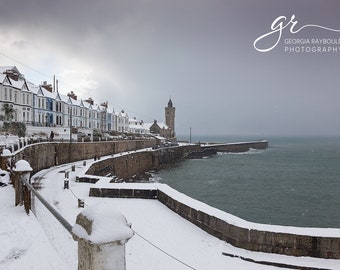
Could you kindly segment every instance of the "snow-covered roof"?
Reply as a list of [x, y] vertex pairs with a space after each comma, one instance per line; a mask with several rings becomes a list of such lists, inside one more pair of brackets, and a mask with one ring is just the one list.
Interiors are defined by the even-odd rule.
[[71, 96], [70, 99], [72, 103], [72, 105], [73, 105], [77, 106], [82, 107], [83, 105], [82, 101], [77, 99], [77, 100], [72, 98]]
[[20, 79], [24, 79], [24, 77], [22, 73], [18, 70], [16, 66], [0, 66], [0, 73], [3, 73], [8, 71], [12, 71], [13, 73], [17, 73]]
[[20, 71], [18, 70], [16, 66], [0, 66], [0, 73], [3, 73], [10, 70], [17, 73], [21, 75]]
[[155, 123], [154, 122], [150, 123], [152, 122], [146, 122], [142, 124], [143, 128], [147, 130], [150, 130], [151, 126]]
[[69, 104], [71, 103], [70, 98], [69, 96], [62, 94], [59, 93], [59, 94], [61, 101], [62, 101]]
[[139, 120], [138, 122], [136, 118], [129, 118], [129, 124], [138, 124], [139, 123], [140, 124]]
[[120, 111], [118, 115], [120, 117], [124, 117], [122, 118], [128, 117], [128, 114], [123, 110], [121, 111]]
[[168, 129], [169, 128], [165, 123], [161, 122], [159, 123], [157, 123], [160, 128], [163, 129]]
[[35, 94], [37, 94], [39, 90], [39, 86], [36, 85], [30, 82], [26, 82], [27, 85], [29, 90]]
[[0, 66], [0, 73], [7, 72], [5, 71], [12, 70], [18, 72], [17, 68], [14, 66]]
[[83, 101], [83, 106], [88, 109], [92, 109], [92, 104], [86, 101]]
[[7, 75], [2, 73], [0, 73], [0, 84], [7, 84], [5, 83], [10, 84], [10, 83], [7, 78], [7, 81], [6, 79]]
[[44, 88], [45, 87], [40, 87], [40, 90], [43, 96], [46, 97], [50, 98], [55, 99], [57, 95], [55, 92], [51, 92]]
[[10, 84], [11, 82], [12, 87], [22, 90], [28, 90], [28, 88], [26, 84], [26, 81], [21, 79], [17, 80], [12, 80], [14, 79], [9, 78]]

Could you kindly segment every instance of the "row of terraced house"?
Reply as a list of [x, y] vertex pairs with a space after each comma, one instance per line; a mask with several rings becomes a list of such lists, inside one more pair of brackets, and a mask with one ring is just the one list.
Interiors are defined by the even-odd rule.
[[114, 109], [109, 107], [108, 102], [104, 102], [96, 105], [92, 98], [84, 99], [79, 99], [72, 90], [66, 95], [59, 92], [55, 87], [55, 83], [51, 84], [44, 82], [38, 86], [26, 80], [15, 66], [0, 66], [0, 121], [13, 121], [25, 123], [26, 126], [39, 127], [59, 127], [64, 128], [69, 127], [73, 127], [80, 130], [92, 130], [96, 129], [105, 132], [113, 131], [143, 134], [152, 133], [153, 130], [160, 131], [161, 135], [169, 138], [174, 137], [174, 118], [170, 122], [171, 126], [155, 121], [152, 123], [145, 123], [142, 121], [137, 121], [136, 118], [129, 118], [128, 114], [122, 110], [118, 113], [115, 113]]

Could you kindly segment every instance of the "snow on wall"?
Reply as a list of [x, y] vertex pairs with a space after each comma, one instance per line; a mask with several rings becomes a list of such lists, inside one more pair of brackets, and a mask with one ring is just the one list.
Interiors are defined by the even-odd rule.
[[321, 258], [327, 258], [340, 259], [340, 229], [322, 228], [306, 228], [260, 224], [247, 221], [191, 198], [173, 189], [165, 184], [143, 184], [144, 188], [139, 184], [119, 184], [101, 185], [101, 188], [91, 188], [89, 196], [108, 197], [132, 198], [136, 193], [139, 199], [142, 194], [146, 194], [147, 198], [151, 198], [148, 192], [143, 192], [147, 188], [153, 191], [157, 189], [157, 199], [169, 208], [181, 216], [210, 234], [235, 246], [249, 250], [297, 256], [307, 256]]

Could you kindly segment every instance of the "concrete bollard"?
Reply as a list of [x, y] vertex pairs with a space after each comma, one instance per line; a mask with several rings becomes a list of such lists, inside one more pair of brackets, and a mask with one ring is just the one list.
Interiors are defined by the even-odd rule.
[[84, 208], [85, 203], [84, 200], [85, 199], [78, 199], [78, 208]]
[[69, 181], [70, 180], [66, 179], [64, 181], [64, 189], [69, 189]]
[[111, 209], [108, 204], [100, 204], [89, 207], [81, 212], [77, 217], [76, 222], [72, 230], [74, 240], [78, 241], [78, 269], [81, 270], [126, 270], [125, 243], [133, 236], [133, 232], [125, 217]]

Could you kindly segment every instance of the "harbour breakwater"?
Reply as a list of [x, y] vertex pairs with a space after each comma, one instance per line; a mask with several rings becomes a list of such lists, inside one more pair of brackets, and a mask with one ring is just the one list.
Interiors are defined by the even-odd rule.
[[228, 143], [211, 143], [203, 144], [202, 147], [203, 150], [210, 149], [216, 149], [217, 152], [226, 152], [235, 153], [246, 152], [252, 149], [262, 150], [267, 148], [269, 144], [267, 140], [263, 140], [259, 141], [246, 142]]
[[[100, 176], [113, 175], [120, 179], [128, 180], [134, 176], [148, 171], [161, 169], [172, 165], [186, 158], [199, 158], [206, 155], [206, 153], [212, 154], [217, 152], [245, 152], [251, 149], [264, 149], [268, 147], [268, 141], [260, 141], [258, 142], [249, 142], [230, 144], [219, 144], [206, 146], [199, 144], [191, 144], [179, 146], [166, 147], [138, 152], [124, 153], [124, 154], [98, 161], [90, 166], [87, 172], [87, 174]], [[213, 150], [212, 152], [206, 150]]]

